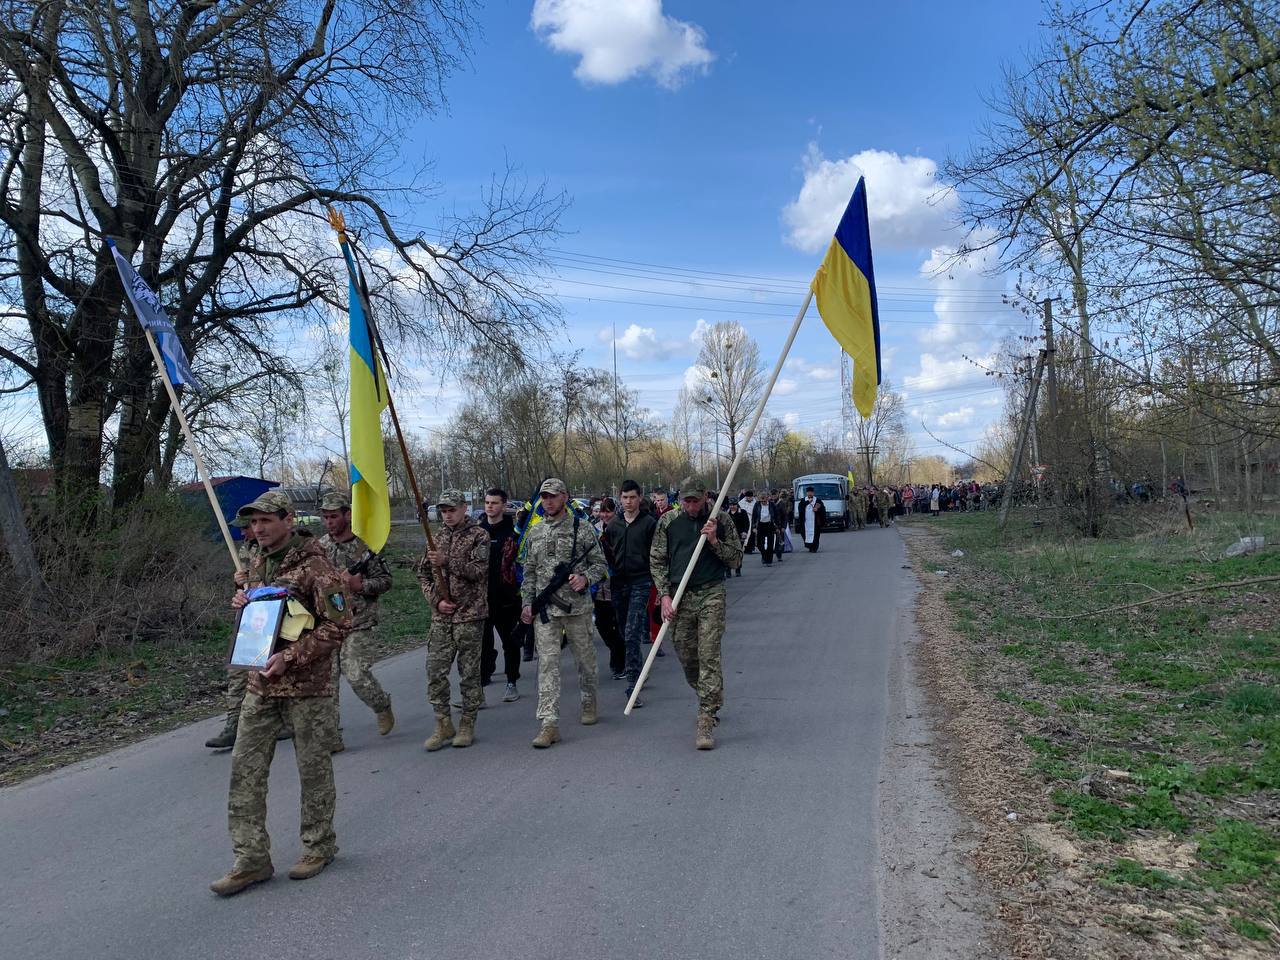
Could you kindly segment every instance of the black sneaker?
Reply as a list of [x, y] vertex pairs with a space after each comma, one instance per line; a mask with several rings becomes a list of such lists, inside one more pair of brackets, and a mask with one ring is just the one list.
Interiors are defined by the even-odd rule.
[[612, 678], [614, 681], [621, 680], [626, 680], [627, 678], [625, 671], [618, 671], [613, 673]]
[[[644, 706], [643, 700], [641, 698], [637, 697], [633, 706], [635, 708], [639, 708]], [[629, 700], [634, 689], [634, 686], [626, 688], [625, 697]]]

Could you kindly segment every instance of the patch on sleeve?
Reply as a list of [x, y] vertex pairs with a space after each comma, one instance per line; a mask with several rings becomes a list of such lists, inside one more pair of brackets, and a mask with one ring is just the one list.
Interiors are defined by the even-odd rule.
[[339, 592], [328, 595], [329, 604], [340, 613], [344, 611], [346, 606], [345, 595]]

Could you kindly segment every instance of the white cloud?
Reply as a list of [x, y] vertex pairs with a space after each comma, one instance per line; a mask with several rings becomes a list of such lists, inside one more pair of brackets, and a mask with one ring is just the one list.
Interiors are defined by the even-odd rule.
[[792, 357], [786, 362], [785, 367], [794, 371], [808, 380], [826, 382], [838, 380], [839, 376], [838, 366], [814, 364], [800, 357]]
[[953, 429], [958, 427], [967, 426], [973, 421], [975, 410], [972, 406], [967, 406], [948, 411], [933, 419], [933, 425], [940, 429]]
[[552, 50], [580, 57], [573, 74], [584, 83], [617, 84], [643, 74], [651, 75], [663, 88], [676, 89], [691, 75], [705, 73], [716, 56], [706, 46], [706, 34], [698, 25], [664, 15], [662, 0], [535, 0], [529, 25]]
[[794, 411], [789, 411], [783, 414], [782, 421], [786, 426], [794, 428], [800, 423], [800, 416], [798, 412]]
[[956, 204], [955, 194], [936, 183], [937, 164], [932, 159], [878, 150], [865, 150], [844, 159], [828, 160], [812, 142], [803, 160], [804, 181], [797, 198], [785, 207], [781, 216], [787, 229], [787, 243], [805, 252], [819, 252], [827, 246], [860, 176], [865, 175], [873, 246], [883, 248], [918, 249], [940, 245], [949, 227], [949, 217]]
[[[943, 359], [931, 353], [921, 353], [920, 358], [920, 368], [918, 374], [905, 377], [904, 386], [909, 391], [919, 391], [923, 393], [931, 393], [963, 385], [985, 383], [987, 379], [984, 371], [963, 357], [958, 356], [950, 359]], [[985, 366], [993, 366], [994, 356], [975, 358]]]
[[798, 384], [794, 380], [787, 378], [780, 378], [776, 383], [772, 393], [775, 396], [784, 396], [792, 394], [797, 390]]
[[708, 380], [708, 369], [695, 363], [686, 369], [683, 376], [683, 385], [696, 396], [700, 396], [705, 391]]
[[[616, 340], [617, 347], [627, 358], [635, 360], [655, 359], [661, 346], [656, 330], [652, 327], [643, 327], [638, 324], [630, 324]], [[613, 342], [613, 332], [607, 328], [600, 331], [598, 335], [602, 342], [609, 343]]]
[[[1002, 323], [1019, 327], [1025, 320], [1014, 308], [1000, 302], [1007, 289], [1007, 278], [1003, 275], [990, 273], [994, 255], [987, 250], [956, 259], [957, 247], [943, 245], [932, 248], [930, 256], [920, 267], [920, 275], [937, 289], [938, 295], [934, 303], [934, 312], [939, 321], [916, 335], [922, 345], [935, 348], [953, 345], [973, 337], [978, 323], [987, 328], [986, 335], [997, 340], [1006, 331], [995, 325]], [[980, 243], [986, 238], [980, 234], [970, 234], [969, 244]]]

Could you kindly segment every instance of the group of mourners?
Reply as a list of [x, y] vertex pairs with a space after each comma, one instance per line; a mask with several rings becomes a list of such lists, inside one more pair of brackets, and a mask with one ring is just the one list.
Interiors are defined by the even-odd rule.
[[[600, 698], [593, 625], [609, 649], [611, 674], [634, 707], [644, 706], [636, 688], [642, 672], [641, 648], [666, 622], [680, 665], [699, 702], [693, 746], [711, 751], [723, 701], [721, 646], [727, 611], [725, 580], [739, 574], [747, 544], [769, 565], [790, 549], [792, 524], [809, 551], [817, 551], [825, 511], [812, 490], [796, 505], [786, 491], [771, 491], [757, 498], [751, 490], [712, 517], [715, 495], [701, 479], [689, 476], [679, 486], [678, 507], [660, 490], [645, 496], [635, 481], [624, 481], [617, 500], [602, 497], [590, 512], [575, 508], [563, 481], [552, 477], [541, 484], [535, 505], [511, 518], [506, 490], [486, 490], [483, 515], [475, 518], [462, 491], [444, 490], [434, 503], [441, 529], [413, 570], [432, 613], [427, 640], [427, 693], [435, 723], [423, 746], [428, 753], [476, 743], [476, 720], [503, 649], [506, 684], [502, 701], [518, 701], [521, 664], [538, 659], [537, 733], [531, 745], [542, 750], [560, 742], [561, 652], [567, 645], [577, 668], [580, 725], [597, 724]], [[234, 522], [245, 535], [231, 606], [241, 613], [258, 599], [260, 588], [284, 589], [310, 624], [273, 652], [260, 669], [234, 670], [229, 674], [227, 723], [206, 745], [232, 751], [228, 817], [234, 855], [232, 869], [210, 887], [226, 897], [274, 876], [266, 825], [267, 780], [277, 740], [292, 738], [300, 776], [302, 855], [289, 871], [290, 878], [303, 881], [321, 873], [338, 853], [333, 823], [336, 794], [331, 755], [344, 750], [337, 701], [340, 674], [347, 676], [356, 695], [373, 710], [380, 735], [389, 735], [396, 723], [389, 697], [372, 673], [371, 632], [377, 622], [377, 598], [391, 586], [391, 570], [351, 530], [351, 504], [344, 494], [329, 494], [319, 504], [326, 534], [318, 539], [296, 524], [293, 504], [280, 491], [269, 491], [239, 509]], [[457, 668], [460, 700], [452, 701], [450, 675]]]

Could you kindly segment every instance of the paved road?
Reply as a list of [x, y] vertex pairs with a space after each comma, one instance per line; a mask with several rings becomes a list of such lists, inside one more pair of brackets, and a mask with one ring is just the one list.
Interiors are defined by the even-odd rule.
[[523, 700], [482, 711], [474, 748], [427, 755], [419, 747], [429, 728], [421, 652], [394, 657], [377, 668], [394, 698], [399, 725], [388, 739], [377, 738], [371, 715], [352, 695], [343, 698], [348, 751], [337, 757], [339, 859], [319, 879], [297, 884], [282, 875], [297, 855], [297, 777], [291, 747], [281, 746], [272, 776], [270, 829], [275, 842], [276, 879], [229, 900], [216, 899], [206, 888], [231, 862], [224, 817], [229, 755], [212, 755], [200, 745], [218, 726], [213, 720], [195, 724], [0, 793], [0, 955], [13, 958], [166, 960], [254, 956], [290, 958], [661, 958], [717, 959], [877, 958], [877, 802], [888, 662], [908, 618], [896, 617], [903, 550], [895, 530], [826, 535], [820, 554], [799, 553], [768, 569], [748, 555], [742, 577], [731, 582], [730, 628], [725, 644], [726, 706], [715, 752], [693, 751], [695, 702], [672, 655], [658, 662], [644, 708], [624, 718], [622, 683], [602, 679], [603, 719], [594, 729], [577, 725], [574, 684], [565, 693], [563, 743], [547, 751], [532, 751], [535, 682], [526, 675]]

